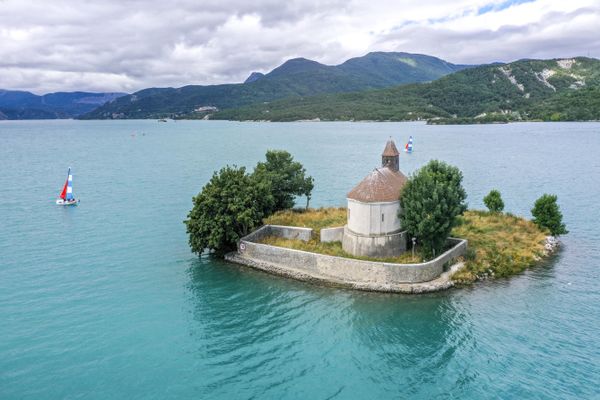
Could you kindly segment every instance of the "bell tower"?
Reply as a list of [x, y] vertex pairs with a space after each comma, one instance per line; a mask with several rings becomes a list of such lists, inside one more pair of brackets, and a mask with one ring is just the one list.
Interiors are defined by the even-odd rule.
[[394, 142], [391, 137], [386, 144], [385, 148], [382, 154], [382, 167], [387, 167], [392, 170], [398, 172], [399, 170], [399, 152]]

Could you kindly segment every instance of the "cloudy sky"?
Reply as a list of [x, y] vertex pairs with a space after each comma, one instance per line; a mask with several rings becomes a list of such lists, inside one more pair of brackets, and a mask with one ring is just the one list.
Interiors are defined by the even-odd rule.
[[600, 58], [600, 0], [251, 0], [96, 0], [0, 0], [0, 88], [29, 90], [38, 93], [79, 90], [132, 92], [146, 87], [241, 82], [253, 71], [267, 72], [289, 58], [304, 57], [328, 64], [338, 64], [351, 57], [360, 56], [372, 51], [403, 51], [433, 55], [455, 63], [483, 63], [530, 58], [570, 57], [580, 55]]

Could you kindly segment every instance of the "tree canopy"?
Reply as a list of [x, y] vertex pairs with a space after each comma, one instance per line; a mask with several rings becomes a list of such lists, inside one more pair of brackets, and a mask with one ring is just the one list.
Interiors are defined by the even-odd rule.
[[293, 207], [295, 196], [303, 195], [307, 197], [307, 208], [313, 187], [313, 178], [307, 175], [301, 163], [295, 161], [289, 152], [276, 150], [269, 150], [266, 155], [266, 161], [258, 163], [252, 174], [247, 173], [245, 167], [227, 166], [214, 173], [211, 179], [193, 199], [193, 207], [185, 221], [190, 246], [193, 252], [200, 254], [207, 249], [221, 255], [234, 249], [240, 239], [262, 224], [262, 220], [276, 211]]
[[247, 173], [244, 167], [227, 166], [214, 173], [211, 179], [193, 199], [193, 207], [185, 222], [189, 236], [189, 243], [193, 252], [200, 254], [206, 249], [212, 250], [219, 254], [235, 249], [238, 240], [260, 225], [262, 220], [273, 207], [274, 199], [269, 181], [264, 180], [258, 181], [251, 175]]
[[280, 150], [268, 150], [266, 154], [266, 161], [257, 164], [253, 173], [257, 180], [267, 181], [271, 183], [272, 187], [272, 192], [275, 200], [274, 205], [273, 212], [294, 207], [294, 201], [296, 196], [307, 196], [307, 209], [314, 185], [314, 181], [312, 177], [306, 175], [306, 171], [301, 163], [294, 161], [293, 157], [289, 152]]
[[435, 255], [441, 252], [452, 229], [456, 224], [456, 217], [466, 211], [466, 193], [462, 185], [462, 172], [457, 168], [437, 160], [432, 160], [410, 177], [403, 189], [400, 198], [401, 207], [400, 216], [402, 226], [421, 244], [425, 255]]
[[562, 221], [562, 214], [557, 203], [557, 195], [544, 194], [544, 195], [537, 199], [532, 210], [531, 211], [534, 218], [533, 222], [542, 228], [549, 230], [551, 234], [555, 236], [569, 233], [565, 225]]

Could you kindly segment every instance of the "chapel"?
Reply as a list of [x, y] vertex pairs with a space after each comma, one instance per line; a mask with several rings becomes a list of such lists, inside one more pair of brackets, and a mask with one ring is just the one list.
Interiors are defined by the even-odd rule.
[[399, 170], [399, 152], [391, 137], [387, 142], [381, 158], [381, 167], [375, 169], [371, 172], [347, 194], [347, 223], [344, 228], [342, 244], [344, 250], [352, 255], [383, 258], [397, 256], [406, 251], [407, 243], [407, 233], [402, 228], [399, 217], [400, 207], [400, 191], [407, 181], [407, 177]]

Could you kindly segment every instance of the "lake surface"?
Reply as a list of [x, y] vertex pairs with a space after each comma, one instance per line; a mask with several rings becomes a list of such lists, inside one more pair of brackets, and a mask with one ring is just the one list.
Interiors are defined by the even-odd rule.
[[[600, 398], [600, 243], [600, 123], [526, 123], [486, 126], [428, 126], [417, 123], [251, 123], [188, 121], [161, 123], [154, 121], [25, 121], [0, 124], [0, 399], [233, 399], [500, 398], [563, 399]], [[380, 154], [389, 135], [401, 146], [411, 133], [415, 138], [415, 154], [401, 154], [400, 168], [408, 174], [435, 157], [462, 168], [470, 207], [482, 208], [482, 198], [492, 187], [501, 190], [507, 210], [527, 217], [535, 199], [545, 192], [557, 194], [570, 234], [563, 238], [563, 250], [550, 261], [519, 276], [436, 294], [414, 296], [377, 294], [314, 286], [273, 276], [190, 253], [183, 223], [193, 198], [215, 170], [229, 163], [251, 167], [270, 149], [286, 149], [315, 177], [314, 206], [345, 205], [345, 194], [380, 161]], [[53, 204], [72, 165], [75, 195], [82, 199], [79, 208], [62, 208]]]

